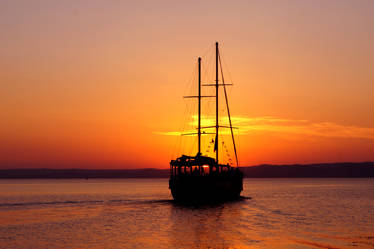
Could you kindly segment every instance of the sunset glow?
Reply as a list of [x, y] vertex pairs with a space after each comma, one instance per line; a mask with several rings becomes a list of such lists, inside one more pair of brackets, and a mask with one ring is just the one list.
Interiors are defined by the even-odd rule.
[[[211, 77], [209, 52], [215, 41], [220, 42], [227, 82], [235, 85], [228, 90], [233, 124], [238, 145], [240, 165], [247, 166], [265, 163], [274, 164], [356, 161], [374, 161], [374, 28], [373, 1], [309, 1], [275, 1], [271, 3], [260, 1], [195, 1], [178, 2], [172, 1], [25, 1], [1, 1], [0, 6], [0, 27], [2, 31], [0, 42], [0, 168], [146, 168], [168, 168], [170, 159], [182, 153], [196, 154], [193, 137], [189, 137], [184, 147], [179, 146], [178, 137], [185, 132], [195, 132], [197, 116], [193, 105], [186, 114], [185, 107], [190, 104], [182, 96], [195, 93], [193, 88], [197, 58], [202, 55], [204, 82], [210, 82]], [[210, 113], [203, 116], [203, 126], [215, 125]], [[208, 147], [212, 137], [206, 134], [204, 144]], [[222, 136], [229, 136], [229, 130], [222, 129]], [[188, 127], [182, 127], [186, 119]]]

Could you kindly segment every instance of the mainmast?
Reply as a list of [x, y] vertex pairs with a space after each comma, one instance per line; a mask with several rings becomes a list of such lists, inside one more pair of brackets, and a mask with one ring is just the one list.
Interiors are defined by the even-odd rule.
[[198, 155], [201, 155], [201, 59], [199, 56], [198, 61]]
[[219, 133], [219, 107], [218, 96], [219, 92], [218, 77], [218, 52], [219, 54], [218, 46], [218, 42], [216, 42], [216, 80], [216, 85], [215, 83], [216, 89], [216, 133], [215, 144], [216, 158], [216, 162], [218, 166], [219, 160], [219, 150], [218, 152], [219, 145], [218, 141]]

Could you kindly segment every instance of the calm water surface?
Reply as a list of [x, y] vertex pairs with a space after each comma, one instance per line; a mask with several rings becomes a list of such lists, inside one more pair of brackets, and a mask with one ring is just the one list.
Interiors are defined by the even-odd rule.
[[214, 206], [196, 207], [187, 207], [174, 204], [171, 200], [167, 179], [92, 179], [87, 180], [0, 180], [0, 248], [296, 248], [374, 248], [374, 179], [245, 179], [243, 196], [250, 197], [239, 201]]

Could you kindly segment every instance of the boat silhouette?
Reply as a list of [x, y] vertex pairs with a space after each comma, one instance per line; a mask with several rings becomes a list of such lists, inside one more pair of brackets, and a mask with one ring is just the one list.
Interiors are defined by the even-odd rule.
[[[195, 203], [220, 202], [238, 199], [243, 188], [243, 175], [238, 166], [238, 160], [231, 118], [226, 89], [226, 86], [231, 84], [225, 84], [223, 75], [222, 66], [218, 43], [216, 41], [215, 46], [215, 84], [205, 84], [202, 86], [211, 86], [215, 87], [215, 96], [201, 96], [201, 57], [198, 58], [198, 94], [195, 96], [185, 96], [188, 98], [196, 98], [198, 101], [198, 117], [197, 132], [189, 135], [197, 135], [198, 139], [197, 155], [193, 156], [183, 155], [170, 162], [170, 169], [169, 188], [173, 197], [176, 202], [187, 203]], [[230, 129], [232, 142], [236, 160], [236, 167], [226, 164], [219, 163], [219, 134], [220, 128], [226, 128]], [[201, 124], [201, 98], [210, 97], [215, 98], [215, 125], [202, 127]], [[201, 134], [209, 134], [201, 131], [204, 129], [212, 129], [215, 128], [215, 132], [210, 134], [215, 134], [215, 139], [211, 142], [214, 143], [215, 158], [202, 155], [201, 150]], [[226, 106], [229, 122], [229, 126], [223, 126], [219, 124], [219, 87], [223, 87]], [[221, 82], [219, 82], [219, 72], [221, 72]]]

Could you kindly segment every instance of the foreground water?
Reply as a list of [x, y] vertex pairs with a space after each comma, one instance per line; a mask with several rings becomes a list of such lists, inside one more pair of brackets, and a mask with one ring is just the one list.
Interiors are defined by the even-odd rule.
[[92, 179], [87, 180], [0, 180], [0, 248], [374, 248], [374, 179], [245, 179], [243, 196], [248, 197], [240, 201], [227, 203], [221, 205], [200, 207], [185, 207], [173, 203], [169, 192], [167, 179]]

